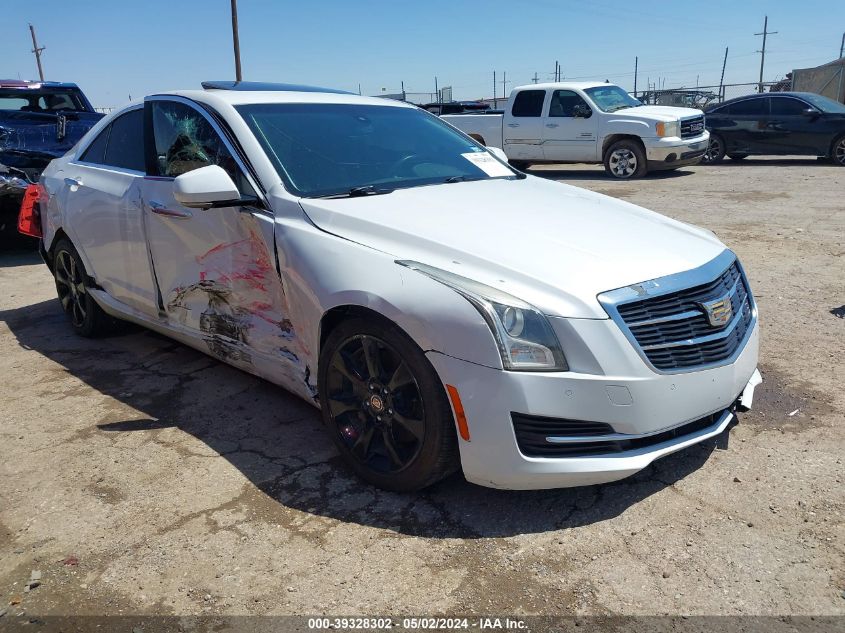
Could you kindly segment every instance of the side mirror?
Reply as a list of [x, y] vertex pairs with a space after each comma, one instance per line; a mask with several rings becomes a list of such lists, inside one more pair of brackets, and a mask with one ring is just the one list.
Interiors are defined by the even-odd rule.
[[241, 204], [241, 196], [236, 186], [227, 172], [217, 165], [210, 165], [182, 174], [174, 179], [174, 197], [183, 206], [191, 208], [207, 208], [225, 206], [236, 206]]
[[487, 147], [487, 150], [502, 161], [508, 164], [508, 158], [505, 152], [501, 148], [495, 147]]
[[802, 114], [805, 116], [812, 118], [816, 118], [818, 114], [818, 112], [813, 108], [806, 108], [802, 110]]
[[583, 104], [578, 104], [573, 107], [573, 116], [576, 118], [590, 118], [592, 114], [592, 110], [587, 106]]

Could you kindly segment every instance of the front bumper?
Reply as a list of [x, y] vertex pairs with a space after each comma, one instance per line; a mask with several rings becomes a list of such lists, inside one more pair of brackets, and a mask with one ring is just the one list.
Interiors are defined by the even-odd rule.
[[[656, 459], [722, 433], [734, 417], [732, 411], [740, 398], [749, 403], [758, 378], [759, 327], [756, 323], [742, 350], [731, 364], [678, 374], [658, 374], [648, 368], [612, 320], [556, 319], [555, 328], [567, 352], [572, 371], [555, 373], [509, 372], [476, 365], [432, 351], [427, 354], [443, 382], [455, 386], [460, 394], [470, 432], [470, 441], [460, 440], [461, 464], [467, 480], [488, 487], [511, 489], [537, 489], [591, 485], [617, 480], [636, 473]], [[615, 434], [639, 437], [658, 434], [716, 413], [713, 423], [657, 443], [613, 453], [573, 457], [529, 457], [519, 450], [511, 414], [600, 422], [611, 426]], [[587, 346], [566, 345], [567, 331]]]
[[649, 170], [670, 169], [700, 162], [709, 144], [709, 132], [705, 132], [695, 138], [682, 140], [676, 137], [643, 139]]

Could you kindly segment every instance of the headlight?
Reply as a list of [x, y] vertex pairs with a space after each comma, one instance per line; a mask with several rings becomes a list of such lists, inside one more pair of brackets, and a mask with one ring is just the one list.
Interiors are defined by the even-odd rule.
[[657, 137], [680, 137], [680, 121], [672, 121], [670, 122], [660, 122], [656, 123]]
[[534, 307], [507, 293], [461, 276], [413, 261], [397, 261], [396, 263], [417, 271], [453, 289], [467, 299], [480, 313], [487, 323], [496, 340], [505, 369], [517, 371], [568, 371], [568, 366], [557, 338], [547, 318]]

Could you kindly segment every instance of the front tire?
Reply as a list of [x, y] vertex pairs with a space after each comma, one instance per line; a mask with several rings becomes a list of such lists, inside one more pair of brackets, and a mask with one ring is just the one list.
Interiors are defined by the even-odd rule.
[[95, 301], [89, 292], [88, 277], [81, 259], [73, 244], [65, 237], [58, 241], [53, 251], [53, 270], [59, 301], [75, 332], [82, 336], [92, 338], [104, 334], [109, 330], [112, 320]]
[[318, 383], [323, 420], [336, 446], [347, 463], [363, 479], [374, 486], [395, 491], [415, 491], [431, 485], [455, 471], [459, 465], [457, 438], [452, 412], [442, 383], [421, 349], [396, 326], [386, 321], [356, 317], [342, 323], [328, 336], [320, 355]]
[[621, 140], [610, 146], [605, 153], [604, 164], [607, 173], [617, 179], [628, 179], [642, 177], [647, 173], [646, 159], [644, 150], [640, 143], [630, 140]]
[[835, 165], [845, 166], [845, 134], [835, 139], [831, 147], [830, 158]]
[[715, 164], [721, 162], [724, 158], [726, 153], [724, 140], [721, 136], [711, 133], [708, 147], [703, 157], [702, 162], [706, 164]]

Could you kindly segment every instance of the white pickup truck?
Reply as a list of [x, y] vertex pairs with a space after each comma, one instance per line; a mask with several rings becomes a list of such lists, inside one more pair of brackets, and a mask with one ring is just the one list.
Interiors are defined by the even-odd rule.
[[441, 118], [485, 145], [502, 148], [513, 166], [523, 169], [535, 163], [603, 163], [610, 176], [622, 179], [644, 176], [650, 170], [672, 169], [697, 163], [702, 159], [709, 142], [703, 113], [698, 109], [644, 105], [619, 87], [608, 83], [586, 82], [566, 82], [521, 86], [513, 89], [503, 113], [446, 115]]

